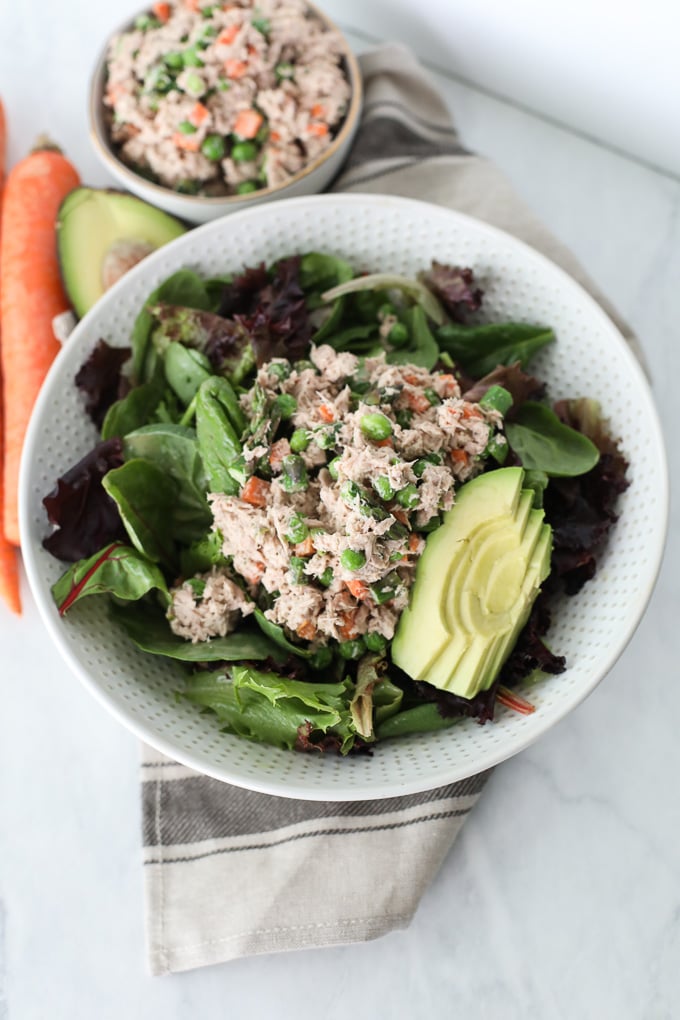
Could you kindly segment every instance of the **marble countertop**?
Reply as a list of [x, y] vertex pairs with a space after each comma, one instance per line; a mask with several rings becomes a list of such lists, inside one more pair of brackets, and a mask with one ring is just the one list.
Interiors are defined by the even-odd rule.
[[[144, 955], [137, 741], [95, 702], [57, 659], [24, 584], [24, 615], [17, 620], [0, 608], [2, 646], [0, 732], [0, 1019], [74, 1018], [167, 1020], [217, 1015], [295, 1018], [308, 1009], [330, 1020], [353, 1011], [405, 1020], [437, 1014], [493, 1020], [616, 1019], [667, 1020], [678, 1015], [680, 932], [680, 801], [677, 795], [680, 753], [675, 714], [680, 708], [674, 640], [679, 607], [680, 533], [677, 504], [672, 507], [668, 552], [650, 608], [623, 656], [591, 697], [532, 748], [498, 768], [408, 930], [370, 944], [250, 959], [158, 980], [147, 976]], [[466, 145], [496, 160], [528, 203], [572, 250], [638, 333], [644, 347], [666, 433], [673, 483], [677, 485], [680, 405], [677, 395], [680, 252], [680, 181], [455, 79], [436, 73]], [[90, 150], [85, 123], [85, 91], [90, 68], [111, 23], [135, 8], [126, 0], [113, 17], [110, 6], [63, 0], [59, 5], [5, 4], [0, 11], [0, 87], [10, 123], [10, 163], [18, 159], [45, 128], [62, 144], [89, 184], [111, 184]], [[370, 43], [358, 7], [350, 36], [359, 49]]]

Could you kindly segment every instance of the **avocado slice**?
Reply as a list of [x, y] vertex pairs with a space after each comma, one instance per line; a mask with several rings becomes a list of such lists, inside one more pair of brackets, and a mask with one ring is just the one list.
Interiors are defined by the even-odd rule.
[[60, 206], [56, 224], [58, 254], [63, 282], [68, 297], [76, 314], [81, 318], [120, 276], [147, 255], [185, 232], [186, 228], [180, 221], [138, 198], [120, 191], [79, 187], [69, 193]]
[[533, 508], [534, 492], [523, 488], [524, 470], [518, 466], [490, 471], [461, 486], [453, 508], [446, 515], [440, 528], [429, 536], [418, 564], [409, 605], [401, 616], [391, 647], [392, 660], [410, 676], [468, 699], [489, 688], [513, 648], [543, 582], [550, 572], [552, 533], [541, 509]]

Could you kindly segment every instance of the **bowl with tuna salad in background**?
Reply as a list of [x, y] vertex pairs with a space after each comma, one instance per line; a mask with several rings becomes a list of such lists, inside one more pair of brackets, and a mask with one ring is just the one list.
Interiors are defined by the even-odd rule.
[[320, 192], [338, 172], [349, 149], [360, 118], [362, 90], [358, 64], [343, 35], [322, 12], [304, 0], [245, 0], [227, 5], [183, 1], [155, 4], [113, 34], [100, 57], [91, 83], [90, 120], [93, 143], [105, 166], [122, 185], [146, 200], [191, 222], [199, 223], [265, 200]]
[[[646, 380], [627, 344], [599, 306], [563, 271], [507, 234], [452, 211], [393, 195], [315, 195], [248, 209], [190, 232], [146, 258], [98, 301], [60, 354], [43, 388], [27, 435], [20, 484], [22, 551], [31, 588], [46, 628], [71, 669], [111, 713], [146, 742], [191, 768], [230, 783], [276, 795], [325, 800], [371, 799], [428, 790], [476, 774], [527, 747], [579, 704], [611, 669], [642, 617], [658, 571], [666, 531], [668, 482], [663, 437]], [[506, 673], [508, 644], [527, 628], [527, 595], [547, 594], [512, 676]], [[116, 374], [124, 362], [132, 388], [101, 384], [101, 372]]]

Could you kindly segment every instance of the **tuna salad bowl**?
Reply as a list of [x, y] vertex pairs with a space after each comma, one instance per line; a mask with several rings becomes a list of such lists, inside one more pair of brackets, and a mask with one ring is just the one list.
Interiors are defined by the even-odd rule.
[[360, 116], [362, 88], [357, 62], [342, 34], [321, 11], [303, 0], [237, 0], [232, 5], [180, 2], [157, 3], [115, 32], [107, 43], [93, 76], [90, 94], [90, 122], [94, 147], [109, 171], [131, 192], [191, 222], [203, 222], [255, 202], [321, 191], [338, 171], [349, 149]]
[[280, 795], [339, 800], [382, 797], [434, 787], [479, 772], [531, 743], [584, 698], [615, 663], [642, 614], [658, 569], [666, 527], [666, 481], [663, 443], [644, 375], [615, 327], [588, 295], [562, 271], [519, 242], [477, 221], [418, 202], [383, 196], [306, 197], [244, 211], [180, 237], [129, 272], [81, 321], [45, 383], [31, 423], [21, 479], [22, 534], [28, 576], [45, 622], [71, 667], [112, 712], [159, 751], [216, 778]]

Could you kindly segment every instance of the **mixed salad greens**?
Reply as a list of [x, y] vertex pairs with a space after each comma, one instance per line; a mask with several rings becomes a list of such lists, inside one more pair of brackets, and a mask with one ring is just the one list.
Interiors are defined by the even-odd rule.
[[[527, 677], [562, 672], [566, 663], [543, 642], [550, 623], [549, 600], [558, 591], [574, 595], [595, 572], [599, 551], [616, 516], [616, 499], [626, 486], [626, 460], [609, 434], [597, 404], [585, 397], [548, 404], [545, 383], [529, 373], [530, 360], [556, 337], [546, 325], [483, 322], [483, 293], [470, 269], [434, 263], [415, 280], [389, 274], [359, 274], [342, 258], [311, 252], [251, 268], [233, 277], [203, 278], [190, 270], [179, 270], [150, 295], [135, 323], [129, 348], [113, 348], [101, 339], [75, 377], [88, 413], [102, 434], [98, 445], [60, 478], [43, 503], [54, 529], [43, 542], [52, 555], [71, 564], [52, 588], [61, 615], [92, 595], [109, 596], [111, 617], [143, 651], [183, 662], [187, 673], [179, 696], [216, 713], [227, 731], [295, 750], [368, 751], [378, 739], [443, 728], [466, 716], [489, 721], [497, 701], [527, 713], [533, 707], [511, 690]], [[549, 576], [516, 645], [489, 687], [468, 700], [409, 677], [390, 660], [391, 637], [409, 597], [418, 558], [468, 477], [518, 464], [554, 536]], [[352, 475], [359, 448], [373, 457]], [[452, 420], [462, 439], [450, 440], [445, 421]]]

